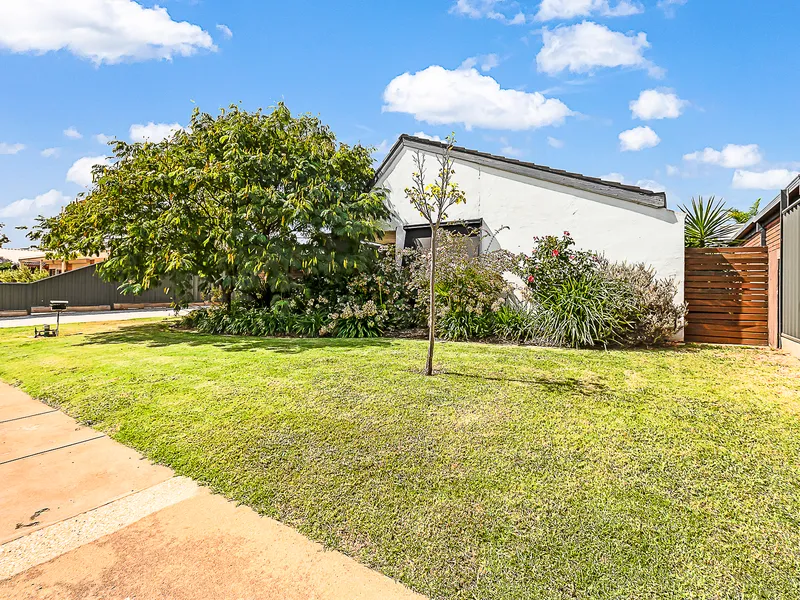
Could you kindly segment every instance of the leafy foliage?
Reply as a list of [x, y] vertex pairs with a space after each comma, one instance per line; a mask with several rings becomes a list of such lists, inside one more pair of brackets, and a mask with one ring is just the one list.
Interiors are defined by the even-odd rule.
[[657, 346], [669, 341], [672, 336], [682, 327], [686, 312], [686, 304], [676, 304], [675, 299], [678, 289], [673, 279], [657, 279], [654, 270], [643, 264], [608, 263], [603, 266], [603, 275], [607, 280], [618, 282], [630, 303], [631, 311], [630, 316], [631, 326], [622, 334], [622, 341], [625, 346]]
[[535, 297], [534, 307], [537, 325], [541, 335], [557, 346], [583, 347], [617, 345], [622, 344], [623, 332], [634, 326], [629, 317], [634, 309], [622, 286], [617, 282], [604, 278], [599, 273], [594, 272], [578, 277], [569, 277], [547, 290], [541, 290]]
[[43, 269], [32, 269], [22, 264], [19, 268], [13, 269], [0, 269], [0, 283], [29, 283], [41, 280], [49, 277], [49, 272]]
[[745, 224], [758, 214], [760, 205], [762, 199], [758, 198], [747, 211], [744, 211], [736, 209], [729, 209], [729, 215], [737, 224]]
[[527, 283], [527, 299], [530, 304], [529, 326], [531, 338], [542, 338], [555, 345], [582, 346], [610, 346], [654, 345], [667, 341], [682, 325], [685, 307], [674, 304], [675, 284], [670, 280], [657, 280], [652, 270], [643, 265], [612, 264], [594, 253], [578, 251], [573, 248], [575, 242], [567, 231], [560, 239], [553, 236], [535, 239], [535, 246], [530, 256], [520, 256], [516, 273]]
[[718, 200], [713, 196], [705, 200], [701, 197], [691, 199], [691, 209], [681, 205], [681, 210], [686, 213], [685, 240], [686, 247], [698, 248], [711, 247], [719, 247], [729, 245], [731, 238], [737, 229], [737, 223], [731, 220], [730, 212], [722, 199]]
[[559, 237], [554, 236], [534, 237], [534, 247], [530, 255], [520, 254], [517, 268], [517, 272], [527, 284], [528, 288], [532, 294], [547, 293], [564, 280], [583, 277], [594, 271], [601, 261], [600, 257], [593, 253], [574, 249], [575, 241], [568, 231], [564, 231], [563, 236]]
[[113, 143], [114, 163], [94, 168], [94, 189], [51, 219], [41, 219], [35, 235], [44, 247], [59, 255], [92, 254], [105, 250], [110, 256], [97, 270], [107, 279], [126, 282], [126, 291], [138, 293], [169, 279], [181, 298], [191, 288], [191, 275], [200, 275], [205, 293], [220, 289], [222, 299], [229, 305], [234, 294], [247, 294], [268, 307], [276, 297], [301, 289], [307, 277], [357, 269], [364, 259], [364, 241], [374, 240], [381, 230], [380, 221], [388, 216], [382, 192], [371, 190], [374, 172], [369, 148], [339, 144], [331, 130], [311, 115], [293, 117], [286, 106], [280, 103], [270, 113], [248, 112], [234, 106], [215, 117], [195, 110], [188, 128], [159, 143]]
[[[438, 256], [435, 285], [437, 333], [447, 340], [483, 339], [494, 335], [493, 320], [494, 313], [502, 306], [512, 289], [502, 275], [513, 267], [514, 257], [508, 252], [501, 250], [470, 256], [470, 251], [474, 238], [440, 229], [438, 237]], [[430, 272], [431, 253], [416, 251], [410, 261], [412, 286], [418, 291], [420, 304], [428, 310], [430, 301], [425, 292]]]
[[302, 294], [297, 294], [288, 299], [278, 299], [267, 309], [251, 302], [238, 302], [229, 307], [220, 307], [195, 311], [184, 318], [181, 325], [206, 333], [260, 336], [292, 336], [309, 337], [328, 336], [346, 338], [370, 338], [415, 326], [419, 321], [419, 312], [415, 304], [416, 291], [409, 284], [409, 271], [396, 263], [394, 247], [373, 249], [373, 257], [363, 264], [358, 271], [310, 278]]
[[5, 244], [9, 243], [9, 239], [5, 233], [3, 233], [3, 230], [6, 224], [0, 223], [0, 249]]

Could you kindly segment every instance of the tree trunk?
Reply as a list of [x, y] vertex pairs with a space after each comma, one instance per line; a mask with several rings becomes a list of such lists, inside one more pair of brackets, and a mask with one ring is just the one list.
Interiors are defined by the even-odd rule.
[[436, 313], [435, 306], [435, 283], [436, 261], [438, 227], [433, 229], [431, 240], [431, 258], [430, 269], [429, 292], [429, 345], [426, 366], [426, 376], [433, 376], [433, 362], [435, 338]]

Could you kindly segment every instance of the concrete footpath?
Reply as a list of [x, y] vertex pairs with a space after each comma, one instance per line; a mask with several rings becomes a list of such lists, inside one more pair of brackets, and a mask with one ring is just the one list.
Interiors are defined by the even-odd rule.
[[169, 469], [154, 465], [133, 451], [7, 385], [0, 383], [0, 598], [117, 599], [298, 599], [421, 599], [406, 588], [339, 553], [327, 550], [286, 526], [212, 494], [183, 477], [175, 477]]

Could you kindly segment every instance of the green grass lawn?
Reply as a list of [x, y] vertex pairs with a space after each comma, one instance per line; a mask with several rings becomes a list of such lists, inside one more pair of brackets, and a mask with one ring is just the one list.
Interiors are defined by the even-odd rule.
[[800, 363], [764, 350], [706, 347], [653, 351], [583, 351], [440, 343], [437, 350], [438, 377], [423, 378], [425, 342], [402, 340], [307, 340], [228, 338], [167, 331], [162, 324], [130, 323], [64, 325], [59, 339], [32, 340], [32, 329], [0, 330], [0, 377], [222, 494], [278, 519], [433, 598], [800, 598]]

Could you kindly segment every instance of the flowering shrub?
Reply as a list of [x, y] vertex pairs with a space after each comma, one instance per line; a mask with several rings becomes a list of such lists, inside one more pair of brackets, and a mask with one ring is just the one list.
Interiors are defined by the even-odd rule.
[[336, 312], [329, 314], [329, 323], [321, 328], [320, 335], [332, 335], [345, 338], [366, 338], [379, 337], [385, 332], [389, 317], [388, 311], [384, 308], [379, 309], [373, 300], [368, 300], [362, 305], [350, 302], [345, 303], [340, 312]]
[[602, 263], [603, 259], [595, 253], [577, 250], [573, 248], [575, 241], [567, 230], [562, 237], [549, 236], [543, 237], [534, 237], [534, 246], [531, 255], [520, 254], [516, 272], [525, 281], [529, 292], [535, 296], [541, 293], [548, 293], [558, 284], [569, 279], [579, 279], [591, 273]]
[[657, 280], [653, 271], [642, 265], [629, 266], [611, 263], [595, 253], [575, 250], [573, 238], [565, 231], [562, 237], [534, 238], [535, 246], [531, 255], [520, 257], [516, 272], [526, 283], [526, 298], [530, 304], [535, 328], [540, 336], [557, 345], [582, 346], [613, 345], [628, 346], [645, 344], [650, 345], [666, 342], [680, 327], [685, 307], [674, 305], [675, 285], [672, 280]]
[[415, 307], [415, 292], [409, 284], [409, 271], [397, 265], [393, 247], [375, 249], [374, 260], [361, 270], [344, 275], [335, 274], [328, 277], [307, 278], [303, 295], [296, 295], [288, 299], [274, 298], [269, 309], [250, 304], [234, 303], [229, 310], [222, 308], [194, 311], [182, 320], [182, 325], [205, 333], [264, 336], [288, 335], [310, 337], [324, 336], [343, 337], [377, 337], [386, 333], [415, 326], [419, 321], [419, 315]]
[[[446, 339], [454, 340], [479, 339], [494, 336], [494, 316], [503, 305], [512, 288], [502, 275], [513, 268], [514, 256], [502, 250], [470, 256], [470, 250], [475, 238], [442, 230], [439, 233], [435, 291], [437, 311], [437, 334]], [[430, 252], [416, 251], [412, 256], [410, 263], [412, 285], [417, 292], [418, 304], [425, 315], [429, 300], [427, 293], [430, 268]]]

